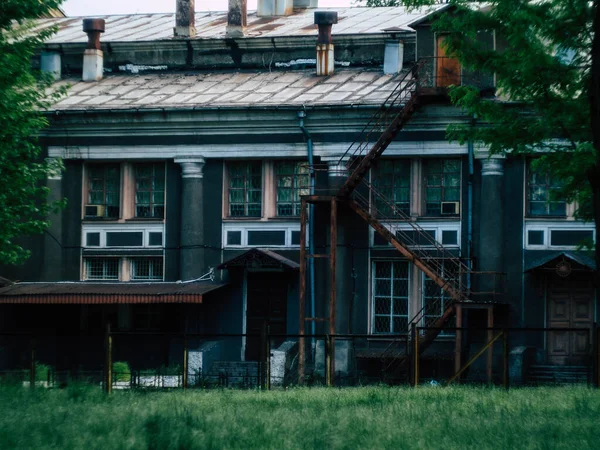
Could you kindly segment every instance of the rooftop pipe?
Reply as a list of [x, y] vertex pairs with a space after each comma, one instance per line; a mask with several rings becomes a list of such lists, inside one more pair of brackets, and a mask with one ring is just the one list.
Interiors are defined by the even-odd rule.
[[324, 76], [333, 74], [334, 70], [334, 46], [332, 40], [332, 25], [338, 23], [338, 16], [336, 11], [316, 11], [314, 14], [314, 22], [318, 27], [318, 37], [316, 49], [317, 55], [316, 59], [317, 63], [316, 76]]
[[101, 49], [100, 38], [100, 34], [105, 31], [105, 19], [83, 19], [83, 31], [87, 33], [88, 37], [88, 42], [87, 47], [84, 52], [83, 60], [82, 81], [100, 81], [103, 76], [103, 53]]

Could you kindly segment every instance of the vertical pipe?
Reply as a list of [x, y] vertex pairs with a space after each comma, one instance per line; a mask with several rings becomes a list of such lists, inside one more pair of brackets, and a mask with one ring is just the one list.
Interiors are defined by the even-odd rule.
[[506, 390], [510, 389], [509, 388], [509, 345], [508, 332], [505, 328], [503, 331], [503, 385]]
[[110, 323], [107, 324], [106, 339], [106, 344], [105, 367], [105, 377], [106, 375], [105, 384], [105, 391], [108, 395], [112, 393], [112, 337]]
[[36, 372], [36, 343], [35, 338], [32, 337], [31, 340], [30, 345], [31, 349], [30, 356], [30, 388], [35, 388]]
[[461, 304], [457, 304], [453, 307], [455, 308], [456, 322], [456, 330], [455, 353], [455, 368], [454, 372], [456, 375], [460, 371], [462, 364], [463, 333], [462, 329], [463, 325], [463, 312]]
[[266, 350], [266, 375], [265, 386], [266, 390], [271, 390], [271, 346], [269, 334], [270, 329], [267, 326], [265, 343], [266, 347], [265, 352]]
[[[493, 380], [493, 350], [494, 346], [493, 344], [488, 347], [487, 354], [487, 378], [488, 384], [491, 384]], [[494, 333], [492, 329], [494, 325], [493, 310], [493, 306], [488, 306], [487, 311], [487, 316], [488, 322], [487, 327], [490, 328], [487, 333], [488, 337], [488, 342], [491, 342], [494, 337]]]
[[413, 324], [414, 334], [413, 333], [414, 355], [414, 387], [417, 387], [419, 384], [419, 341], [418, 329], [415, 324]]
[[600, 333], [596, 323], [594, 327], [595, 337], [595, 387], [600, 389]]
[[186, 390], [188, 386], [188, 340], [187, 335], [188, 334], [184, 335], [184, 343], [183, 364], [183, 376], [182, 381], [183, 389]]
[[[335, 337], [334, 337], [336, 330], [336, 295], [337, 291], [336, 278], [336, 265], [337, 243], [337, 198], [332, 196], [331, 203], [330, 258], [330, 299], [329, 310], [330, 314], [329, 321], [329, 334], [333, 336], [332, 338], [330, 352], [330, 370], [332, 374], [335, 374]], [[334, 380], [332, 378], [332, 385], [334, 384]]]
[[[473, 140], [468, 140], [468, 163], [469, 171], [468, 175], [467, 204], [467, 262], [469, 270], [467, 274], [466, 285], [467, 291], [471, 292], [472, 286], [471, 271], [473, 270], [472, 259], [473, 222], [473, 188], [474, 166], [474, 149]], [[472, 122], [473, 127], [475, 122], [475, 116]]]
[[300, 222], [300, 244], [299, 293], [299, 350], [298, 373], [298, 382], [301, 386], [304, 382], [305, 370], [305, 341], [304, 337], [305, 331], [305, 310], [306, 288], [306, 222], [307, 204], [305, 199], [301, 199]]

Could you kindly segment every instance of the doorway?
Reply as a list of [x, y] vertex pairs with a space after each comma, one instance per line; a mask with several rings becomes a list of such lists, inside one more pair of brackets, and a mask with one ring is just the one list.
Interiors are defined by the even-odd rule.
[[551, 328], [585, 328], [587, 331], [575, 332], [567, 332], [553, 331], [547, 333], [547, 351], [548, 361], [553, 364], [564, 365], [585, 365], [589, 354], [590, 336], [594, 319], [594, 302], [595, 292], [590, 275], [572, 273], [572, 274], [564, 278], [554, 275], [547, 277], [547, 326]]
[[[259, 361], [264, 354], [264, 349], [260, 348], [262, 344], [261, 334], [266, 326], [271, 334], [285, 334], [287, 330], [286, 324], [287, 318], [288, 278], [284, 272], [247, 272], [247, 284], [246, 331], [248, 335], [246, 341], [245, 357], [246, 361]], [[271, 344], [278, 344], [275, 340]], [[284, 341], [283, 337], [278, 340]]]
[[448, 56], [443, 45], [444, 40], [447, 38], [448, 34], [438, 34], [437, 39], [436, 75], [436, 87], [445, 88], [455, 84], [457, 86], [461, 84], [461, 66], [459, 60]]

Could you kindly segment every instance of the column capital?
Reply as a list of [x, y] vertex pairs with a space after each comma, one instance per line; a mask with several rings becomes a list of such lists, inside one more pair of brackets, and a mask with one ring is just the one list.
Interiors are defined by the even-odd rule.
[[203, 178], [203, 170], [205, 163], [204, 157], [198, 156], [180, 156], [176, 158], [175, 157], [174, 162], [180, 165], [182, 170], [182, 178]]
[[491, 175], [504, 176], [504, 158], [488, 158], [481, 160], [482, 166], [482, 176], [487, 176]]

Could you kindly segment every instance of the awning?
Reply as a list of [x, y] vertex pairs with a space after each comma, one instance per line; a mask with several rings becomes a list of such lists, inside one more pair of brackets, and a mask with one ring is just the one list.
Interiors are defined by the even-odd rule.
[[191, 303], [200, 304], [204, 294], [222, 287], [226, 284], [218, 284], [202, 282], [161, 282], [153, 283], [123, 282], [119, 283], [101, 282], [23, 282], [0, 288], [0, 304], [138, 304], [161, 303]]
[[544, 256], [532, 262], [526, 266], [524, 272], [529, 272], [535, 270], [551, 269], [555, 270], [558, 264], [563, 260], [575, 265], [574, 269], [586, 271], [594, 271], [596, 267], [595, 261], [591, 258], [581, 253], [567, 252], [560, 252]]
[[275, 268], [293, 270], [298, 270], [300, 266], [298, 263], [272, 251], [264, 249], [254, 248], [230, 260], [223, 263], [217, 267], [220, 270], [236, 267], [255, 268]]

